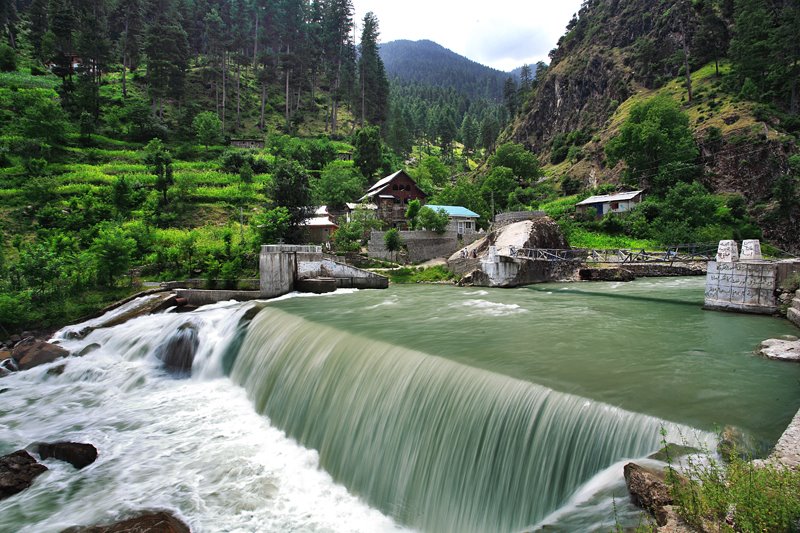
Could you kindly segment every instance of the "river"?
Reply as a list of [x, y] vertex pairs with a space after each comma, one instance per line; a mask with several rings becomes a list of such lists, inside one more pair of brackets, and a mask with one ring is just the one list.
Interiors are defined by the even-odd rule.
[[[64, 343], [72, 351], [94, 343], [101, 347], [81, 358], [71, 358], [60, 376], [43, 366], [0, 380], [0, 455], [39, 441], [72, 440], [96, 444], [99, 460], [80, 472], [55, 460], [30, 489], [0, 503], [0, 531], [46, 532], [107, 521], [140, 509], [169, 509], [199, 531], [522, 531], [548, 525], [556, 531], [610, 530], [616, 524], [637, 525], [640, 513], [628, 503], [621, 471], [625, 461], [643, 457], [659, 448], [663, 430], [669, 439], [713, 448], [716, 428], [734, 424], [768, 445], [775, 442], [800, 405], [798, 366], [756, 358], [751, 351], [764, 338], [797, 332], [788, 322], [779, 319], [702, 311], [703, 278], [669, 278], [628, 283], [545, 284], [510, 290], [460, 288], [449, 286], [394, 286], [384, 291], [343, 291], [319, 297], [290, 297], [259, 304], [222, 303], [190, 313], [147, 316]], [[198, 329], [200, 340], [191, 378], [178, 380], [163, 371], [153, 352], [189, 322]], [[264, 307], [249, 323], [253, 307]]]

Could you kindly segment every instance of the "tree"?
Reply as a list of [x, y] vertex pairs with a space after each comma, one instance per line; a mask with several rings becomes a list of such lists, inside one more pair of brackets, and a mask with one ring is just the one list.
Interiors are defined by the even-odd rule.
[[703, 60], [712, 59], [715, 64], [716, 75], [719, 76], [719, 59], [725, 55], [727, 51], [730, 39], [728, 29], [725, 22], [717, 12], [713, 0], [701, 0], [695, 7], [700, 17], [699, 26], [692, 42], [692, 49], [697, 51]]
[[15, 71], [17, 67], [16, 54], [13, 48], [3, 43], [0, 43], [0, 72], [11, 72]]
[[384, 244], [386, 248], [390, 253], [395, 252], [395, 263], [397, 260], [397, 253], [401, 249], [402, 245], [402, 241], [399, 232], [397, 228], [390, 228], [384, 235]]
[[378, 20], [373, 12], [367, 12], [364, 18], [363, 22], [360, 46], [360, 56], [358, 65], [360, 97], [360, 124], [363, 128], [367, 122], [376, 125], [381, 125], [386, 121], [388, 108], [389, 86], [384, 65], [378, 52]]
[[288, 209], [282, 206], [278, 206], [269, 210], [265, 210], [255, 217], [253, 224], [257, 229], [259, 240], [257, 245], [268, 244], [274, 244], [279, 242], [287, 236], [291, 223], [291, 216]]
[[152, 114], [164, 119], [163, 102], [166, 97], [180, 98], [183, 92], [185, 73], [188, 66], [189, 51], [186, 33], [173, 14], [162, 12], [148, 28], [145, 40], [145, 52], [147, 56], [147, 78], [152, 107]]
[[516, 84], [513, 78], [509, 76], [504, 83], [503, 94], [504, 103], [511, 117], [516, 115], [518, 104], [518, 92]]
[[117, 278], [128, 270], [132, 254], [136, 246], [136, 241], [126, 235], [122, 229], [116, 226], [107, 226], [100, 229], [97, 236], [92, 243], [91, 250], [95, 259], [99, 281], [105, 285], [112, 286]]
[[427, 206], [425, 206], [420, 209], [418, 217], [418, 226], [423, 228], [429, 231], [433, 231], [439, 234], [441, 234], [445, 232], [449, 224], [449, 217], [444, 209], [435, 210]]
[[498, 166], [493, 168], [483, 181], [480, 188], [484, 201], [488, 204], [493, 204], [501, 211], [506, 209], [508, 202], [509, 195], [517, 188], [518, 184], [513, 172], [510, 168], [502, 166]]
[[308, 214], [308, 209], [311, 204], [311, 194], [309, 186], [309, 176], [307, 171], [295, 161], [291, 161], [283, 159], [277, 159], [274, 166], [273, 175], [273, 183], [270, 191], [274, 202], [277, 206], [286, 208], [289, 214], [289, 225], [285, 236], [290, 243], [299, 243], [302, 239], [302, 233], [300, 226]]
[[379, 128], [376, 126], [369, 126], [361, 129], [356, 132], [355, 138], [353, 143], [355, 148], [354, 159], [355, 164], [368, 179], [374, 177], [377, 170], [381, 168], [383, 154]]
[[169, 203], [168, 194], [168, 190], [174, 183], [172, 161], [172, 157], [160, 139], [153, 139], [145, 146], [145, 153], [144, 162], [151, 174], [155, 174], [155, 189], [162, 194], [161, 207], [165, 206]]
[[363, 176], [347, 161], [334, 161], [325, 166], [319, 178], [312, 183], [312, 195], [315, 205], [326, 205], [336, 208], [343, 207], [346, 203], [351, 202], [362, 196], [366, 184]]
[[417, 218], [420, 212], [421, 207], [421, 203], [418, 199], [414, 199], [409, 202], [405, 213], [405, 217], [409, 222], [409, 226], [411, 230], [417, 229]]
[[730, 56], [733, 63], [733, 74], [741, 86], [748, 78], [753, 82], [758, 84], [759, 98], [765, 92], [768, 70], [770, 62], [765, 59], [770, 57], [771, 49], [771, 41], [772, 23], [767, 4], [764, 0], [735, 0], [735, 30], [730, 45]]
[[538, 158], [532, 153], [525, 149], [522, 145], [514, 143], [505, 143], [498, 147], [493, 155], [489, 158], [488, 162], [491, 167], [505, 167], [511, 170], [514, 176], [518, 178], [521, 184], [528, 184], [541, 175]]
[[199, 142], [208, 148], [208, 146], [219, 142], [221, 138], [222, 128], [222, 124], [216, 113], [210, 111], [206, 111], [197, 114], [192, 123]]
[[665, 96], [659, 96], [634, 105], [627, 120], [623, 124], [618, 135], [610, 141], [606, 147], [606, 155], [611, 166], [622, 160], [627, 164], [626, 175], [629, 182], [648, 189], [652, 194], [663, 196], [672, 184], [681, 181], [690, 181], [694, 176], [696, 169], [694, 164], [698, 154], [687, 116], [673, 100]]

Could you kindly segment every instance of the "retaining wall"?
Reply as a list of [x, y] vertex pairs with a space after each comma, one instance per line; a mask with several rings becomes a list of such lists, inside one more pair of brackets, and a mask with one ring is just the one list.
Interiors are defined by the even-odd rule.
[[258, 299], [262, 297], [260, 291], [215, 290], [189, 289], [175, 289], [176, 296], [187, 299], [189, 305], [198, 306], [206, 305], [228, 300], [245, 301]]
[[[430, 231], [400, 231], [400, 240], [405, 244], [408, 251], [408, 261], [412, 263], [418, 263], [439, 257], [448, 257], [464, 246], [469, 245], [486, 234], [475, 232], [461, 234], [462, 240], [457, 232], [450, 231], [440, 234]], [[395, 260], [395, 253], [387, 251], [384, 241], [385, 232], [372, 231], [368, 245], [369, 256], [375, 258], [391, 261]]]

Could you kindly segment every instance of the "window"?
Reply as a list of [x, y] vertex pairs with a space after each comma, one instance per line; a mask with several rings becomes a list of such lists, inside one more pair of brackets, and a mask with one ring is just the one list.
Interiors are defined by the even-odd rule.
[[611, 205], [611, 209], [614, 210], [618, 210], [619, 208], [619, 203], [617, 202], [612, 202]]
[[392, 190], [396, 191], [400, 189], [399, 188], [397, 184], [393, 184], [392, 189]]
[[472, 228], [472, 222], [466, 222], [465, 224], [465, 228], [471, 230]]

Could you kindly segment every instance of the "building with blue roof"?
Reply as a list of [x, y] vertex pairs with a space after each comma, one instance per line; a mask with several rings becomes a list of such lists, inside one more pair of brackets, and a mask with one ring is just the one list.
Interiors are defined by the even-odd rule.
[[477, 220], [481, 217], [478, 214], [462, 206], [454, 206], [427, 204], [428, 207], [436, 211], [442, 210], [447, 214], [450, 222], [446, 230], [455, 232], [461, 235], [477, 231]]

